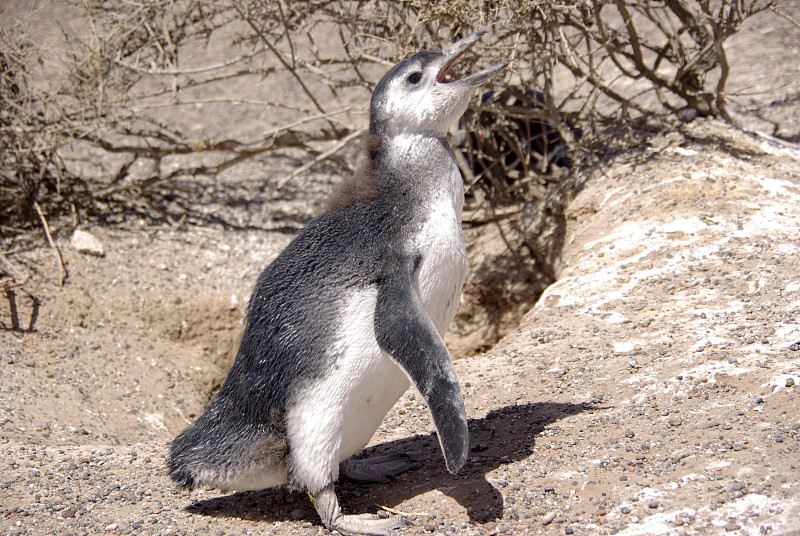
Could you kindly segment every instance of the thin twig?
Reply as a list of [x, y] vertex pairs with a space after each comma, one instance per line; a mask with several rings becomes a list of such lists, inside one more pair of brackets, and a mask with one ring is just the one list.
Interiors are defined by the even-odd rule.
[[317, 100], [313, 93], [307, 86], [297, 71], [282, 55], [264, 33], [262, 28], [259, 28], [255, 23], [252, 16], [248, 13], [244, 11], [238, 3], [234, 2], [233, 7], [251, 28], [259, 39], [273, 54], [283, 66], [297, 81], [305, 93], [315, 106], [321, 113], [325, 113], [324, 109]]
[[53, 240], [48, 223], [37, 201], [34, 201], [34, 207], [41, 221], [47, 240], [54, 251], [59, 268], [59, 272], [60, 276], [59, 281], [59, 286], [63, 287], [63, 285], [68, 274], [60, 250]]
[[800, 23], [795, 19], [780, 9], [773, 5], [771, 5], [767, 8], [790, 22], [800, 30]]
[[386, 511], [396, 515], [407, 516], [427, 516], [431, 514], [422, 512], [418, 513], [410, 512], [403, 512], [393, 508], [381, 505], [376, 503], [376, 506]]
[[28, 274], [21, 271], [7, 258], [5, 254], [0, 253], [0, 269], [12, 278], [17, 285], [22, 285], [28, 280]]
[[287, 177], [278, 182], [277, 189], [279, 190], [287, 183], [294, 178], [303, 173], [318, 163], [327, 159], [339, 151], [351, 141], [363, 135], [366, 129], [359, 129], [346, 136], [330, 149], [320, 154], [313, 160], [296, 169], [294, 172]]
[[124, 68], [140, 74], [157, 75], [186, 75], [203, 73], [211, 71], [218, 70], [249, 60], [265, 51], [262, 49], [246, 54], [240, 56], [224, 62], [195, 68], [165, 69], [146, 69], [125, 62], [119, 59], [119, 57], [112, 59], [114, 63]]

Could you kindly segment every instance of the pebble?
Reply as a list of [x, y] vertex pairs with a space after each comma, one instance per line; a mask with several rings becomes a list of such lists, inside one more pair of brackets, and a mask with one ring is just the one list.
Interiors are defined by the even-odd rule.
[[631, 511], [631, 507], [627, 506], [621, 506], [619, 510], [621, 514], [629, 514]]
[[791, 345], [790, 345], [789, 349], [792, 351], [800, 351], [800, 342], [796, 342]]
[[679, 417], [671, 417], [668, 422], [671, 426], [676, 427], [680, 426], [682, 423], [682, 419]]
[[570, 527], [565, 527], [564, 532], [568, 535], [574, 534], [574, 529]]
[[791, 387], [795, 385], [795, 381], [793, 377], [788, 377], [785, 384], [786, 387]]
[[77, 228], [72, 235], [70, 242], [71, 246], [77, 251], [81, 253], [102, 257], [105, 255], [103, 244], [92, 234], [86, 231]]
[[428, 532], [434, 532], [436, 528], [436, 526], [432, 523], [424, 523], [423, 525], [423, 529]]
[[297, 509], [292, 510], [291, 515], [292, 519], [295, 520], [301, 520], [305, 518], [306, 514], [305, 510], [299, 508]]
[[654, 500], [649, 502], [648, 507], [651, 509], [657, 509], [660, 505], [658, 501], [657, 501]]
[[671, 459], [672, 463], [677, 463], [686, 458], [689, 456], [689, 452], [678, 452], [673, 454], [670, 459]]
[[549, 512], [543, 517], [542, 522], [543, 525], [547, 525], [553, 521], [557, 515], [555, 511], [550, 511], [552, 512]]

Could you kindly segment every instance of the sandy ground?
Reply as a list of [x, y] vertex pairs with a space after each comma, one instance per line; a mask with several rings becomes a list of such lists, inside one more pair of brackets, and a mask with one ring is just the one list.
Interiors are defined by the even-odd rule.
[[[406, 394], [388, 415], [365, 453], [404, 452], [425, 461], [423, 469], [400, 476], [393, 484], [363, 486], [342, 482], [338, 494], [346, 512], [400, 510], [416, 523], [402, 534], [697, 534], [800, 535], [800, 279], [797, 268], [800, 227], [800, 154], [708, 120], [652, 143], [582, 177], [582, 189], [565, 214], [567, 237], [557, 279], [516, 328], [488, 351], [456, 362], [470, 421], [472, 455], [460, 476], [446, 473], [426, 407], [412, 391]], [[144, 225], [88, 228], [106, 248], [102, 258], [76, 252], [65, 233], [58, 239], [70, 273], [66, 287], [59, 287], [52, 252], [46, 245], [14, 252], [13, 259], [33, 275], [25, 285], [0, 300], [0, 504], [0, 534], [212, 534], [326, 534], [306, 496], [283, 488], [235, 494], [177, 491], [164, 475], [165, 444], [201, 412], [229, 365], [246, 301], [257, 273], [291, 240], [291, 229], [223, 231], [210, 227], [156, 228]], [[776, 88], [742, 103], [772, 102], [747, 124], [790, 137], [799, 135], [796, 116], [800, 79], [795, 58], [800, 32], [772, 14], [736, 37], [740, 61], [733, 85]], [[306, 214], [317, 206], [332, 178], [321, 177], [305, 198], [267, 202], [260, 218], [281, 229], [287, 215]], [[757, 77], [746, 68], [756, 56], [762, 59]], [[224, 208], [248, 219], [246, 206]]]

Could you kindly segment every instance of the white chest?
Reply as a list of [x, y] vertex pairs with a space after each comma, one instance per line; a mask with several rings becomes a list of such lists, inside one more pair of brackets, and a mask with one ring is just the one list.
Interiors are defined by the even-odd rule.
[[417, 281], [419, 296], [426, 310], [440, 333], [444, 333], [456, 312], [467, 269], [466, 253], [461, 225], [461, 213], [463, 205], [463, 187], [460, 175], [454, 164], [447, 186], [433, 203], [419, 233], [414, 236], [409, 246], [413, 251], [422, 255], [422, 262], [419, 269]]

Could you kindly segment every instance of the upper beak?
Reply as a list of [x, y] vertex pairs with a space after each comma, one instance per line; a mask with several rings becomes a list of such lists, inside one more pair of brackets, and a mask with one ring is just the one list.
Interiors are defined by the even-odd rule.
[[445, 78], [448, 72], [461, 56], [465, 52], [481, 38], [488, 31], [484, 30], [479, 30], [469, 35], [454, 43], [449, 47], [443, 50], [445, 63], [440, 70], [437, 76], [437, 83], [447, 83], [456, 82], [472, 85], [478, 85], [506, 67], [507, 63], [499, 63], [491, 66], [483, 70], [456, 80], [448, 80]]

